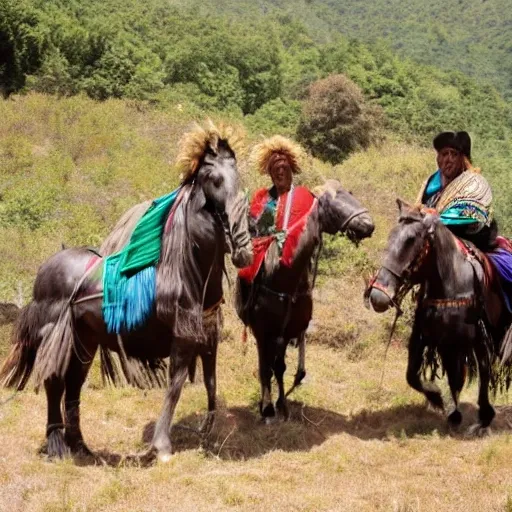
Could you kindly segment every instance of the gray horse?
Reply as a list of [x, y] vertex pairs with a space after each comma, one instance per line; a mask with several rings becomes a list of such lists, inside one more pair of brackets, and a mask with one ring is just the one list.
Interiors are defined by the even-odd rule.
[[317, 189], [318, 198], [299, 241], [291, 267], [275, 262], [269, 261], [272, 249], [267, 250], [267, 260], [251, 284], [237, 278], [237, 312], [242, 321], [251, 328], [257, 341], [261, 390], [260, 413], [264, 419], [270, 421], [276, 414], [271, 395], [271, 379], [274, 374], [278, 383], [279, 394], [276, 404], [278, 412], [286, 419], [289, 414], [287, 405], [285, 392], [283, 379], [286, 368], [285, 360], [286, 348], [292, 339], [298, 339], [299, 362], [293, 388], [300, 384], [306, 373], [305, 366], [305, 334], [312, 316], [312, 258], [321, 241], [323, 233], [333, 234], [344, 233], [354, 242], [370, 236], [374, 229], [374, 224], [368, 212], [353, 195], [343, 188], [340, 183], [334, 180], [328, 180], [324, 186]]
[[[496, 414], [489, 400], [489, 388], [494, 390], [510, 385], [510, 368], [499, 367], [500, 344], [510, 320], [497, 281], [487, 282], [482, 266], [466, 248], [440, 221], [438, 215], [430, 211], [410, 206], [399, 200], [399, 222], [391, 231], [382, 265], [366, 292], [367, 305], [379, 313], [400, 305], [401, 299], [413, 285], [420, 285], [414, 323], [408, 347], [407, 381], [410, 386], [423, 394], [434, 407], [445, 409], [440, 390], [434, 382], [439, 363], [447, 374], [453, 402], [448, 421], [456, 427], [462, 422], [462, 415], [458, 407], [459, 396], [469, 369], [469, 377], [479, 375], [479, 422], [471, 427], [471, 432], [483, 434]], [[426, 381], [421, 377], [430, 366], [432, 379]]]
[[[156, 456], [165, 462], [171, 455], [170, 427], [191, 360], [201, 356], [209, 411], [203, 430], [208, 431], [213, 422], [216, 394], [216, 357], [222, 322], [220, 306], [223, 300], [222, 280], [225, 254], [229, 249], [234, 264], [241, 268], [252, 261], [252, 245], [248, 230], [246, 197], [240, 192], [239, 177], [231, 134], [211, 126], [207, 129], [198, 127], [183, 138], [179, 160], [187, 173], [181, 187], [182, 199], [173, 211], [171, 228], [164, 230], [159, 261], [156, 268], [156, 297], [151, 317], [139, 328], [118, 334], [108, 332], [102, 313], [102, 272], [105, 260], [85, 248], [66, 249], [56, 254], [40, 267], [34, 284], [33, 299], [22, 311], [13, 334], [13, 347], [0, 372], [0, 382], [5, 386], [23, 389], [32, 373], [37, 386], [44, 384], [48, 403], [47, 452], [50, 457], [61, 457], [70, 451], [75, 454], [90, 454], [82, 436], [79, 420], [80, 392], [98, 347], [101, 351], [102, 375], [115, 382], [122, 380], [140, 387], [165, 385], [165, 366], [162, 361], [170, 356], [168, 387], [162, 412], [157, 422], [151, 445], [142, 460], [149, 462]], [[113, 233], [104, 244], [105, 253], [116, 251], [127, 242], [135, 224], [148, 207], [147, 203], [135, 207], [122, 218]], [[60, 411], [63, 395], [65, 415]]]

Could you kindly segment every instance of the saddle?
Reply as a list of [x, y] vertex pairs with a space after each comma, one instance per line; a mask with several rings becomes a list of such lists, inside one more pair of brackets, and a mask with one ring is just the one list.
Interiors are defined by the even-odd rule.
[[[508, 300], [503, 285], [499, 269], [493, 260], [493, 252], [486, 253], [477, 248], [473, 243], [467, 240], [456, 237], [457, 246], [467, 259], [479, 265], [483, 274], [482, 288], [481, 292], [482, 296], [482, 302], [488, 319], [491, 325], [497, 327], [500, 322], [500, 316], [499, 311], [503, 308], [499, 307], [504, 304], [506, 310], [508, 307]], [[496, 240], [497, 248], [504, 250], [512, 256], [512, 242], [504, 237], [499, 236]]]

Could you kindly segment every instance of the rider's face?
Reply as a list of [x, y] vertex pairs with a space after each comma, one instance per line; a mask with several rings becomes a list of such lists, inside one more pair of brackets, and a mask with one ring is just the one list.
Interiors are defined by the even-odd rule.
[[450, 182], [451, 181], [464, 171], [464, 155], [459, 151], [450, 147], [445, 147], [440, 150], [437, 155], [437, 163], [446, 182]]
[[270, 175], [279, 195], [289, 191], [291, 187], [292, 181], [292, 169], [289, 163], [286, 159], [279, 159], [270, 169]]

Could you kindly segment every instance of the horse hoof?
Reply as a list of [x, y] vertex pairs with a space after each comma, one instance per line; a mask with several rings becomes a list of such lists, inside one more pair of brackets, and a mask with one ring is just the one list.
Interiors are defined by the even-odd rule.
[[263, 419], [265, 424], [268, 425], [272, 425], [276, 423], [277, 423], [278, 420], [276, 416], [272, 416], [268, 417], [264, 417]]
[[461, 424], [462, 420], [462, 415], [460, 411], [456, 409], [452, 413], [448, 415], [448, 420], [449, 424], [453, 427], [457, 427]]
[[260, 412], [263, 418], [267, 418], [274, 417], [275, 415], [275, 411], [274, 406], [272, 403], [268, 403], [265, 407], [263, 407], [261, 401], [260, 404]]
[[165, 452], [167, 453], [159, 453], [158, 456], [158, 461], [162, 463], [168, 463], [170, 462], [172, 458], [172, 455], [173, 454]]
[[63, 431], [59, 429], [54, 430], [48, 435], [46, 444], [39, 450], [39, 454], [46, 455], [50, 460], [58, 459], [62, 459], [71, 455], [70, 449], [66, 443]]
[[90, 450], [82, 439], [74, 441], [66, 438], [66, 443], [70, 448], [71, 454], [74, 456], [86, 458], [95, 458], [94, 453]]
[[467, 431], [467, 436], [472, 437], [486, 437], [491, 435], [492, 433], [490, 426], [484, 427], [479, 423], [478, 423], [469, 427]]
[[436, 391], [426, 391], [425, 395], [428, 401], [435, 409], [444, 410], [444, 405], [442, 397], [440, 393]]

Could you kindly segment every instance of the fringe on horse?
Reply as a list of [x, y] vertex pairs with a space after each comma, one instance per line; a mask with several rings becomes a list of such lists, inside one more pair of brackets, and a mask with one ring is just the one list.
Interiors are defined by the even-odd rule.
[[[483, 319], [479, 319], [476, 328], [480, 330], [481, 340], [484, 344], [486, 362], [489, 369], [490, 380], [489, 385], [491, 393], [494, 395], [498, 392], [503, 392], [509, 389], [512, 382], [512, 363], [503, 364], [499, 357], [495, 343]], [[425, 379], [429, 379], [432, 381], [437, 378], [441, 378], [445, 372], [442, 363], [442, 358], [437, 345], [431, 345], [426, 347], [423, 355], [422, 373]], [[466, 381], [468, 385], [474, 381], [478, 375], [478, 361], [474, 346], [468, 344], [466, 350], [459, 356], [465, 359]]]
[[122, 386], [130, 385], [142, 389], [162, 388], [166, 387], [167, 381], [167, 363], [162, 359], [139, 359], [127, 356], [122, 345], [122, 341], [118, 337], [119, 353], [112, 352], [105, 347], [101, 347], [100, 352], [101, 371], [102, 379], [104, 385]]

